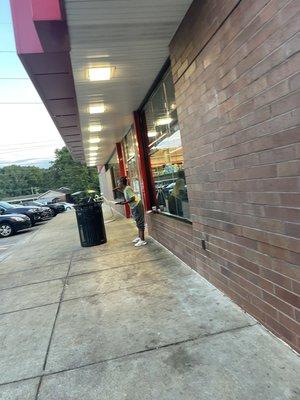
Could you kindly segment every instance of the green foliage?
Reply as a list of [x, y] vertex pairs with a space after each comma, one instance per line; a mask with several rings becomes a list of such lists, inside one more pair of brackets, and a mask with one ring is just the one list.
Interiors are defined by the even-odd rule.
[[40, 169], [42, 168], [28, 166], [26, 167], [14, 165], [0, 168], [0, 197], [17, 196], [26, 194], [30, 194], [34, 191], [38, 191], [42, 192], [47, 190], [47, 186], [45, 183], [46, 170]]
[[93, 189], [99, 191], [99, 182], [96, 168], [89, 168], [76, 161], [74, 161], [66, 147], [55, 151], [55, 160], [48, 169], [44, 169], [36, 167], [11, 165], [6, 167], [0, 168], [0, 198], [32, 194], [32, 192], [37, 192], [42, 193], [50, 189], [57, 189], [61, 187], [66, 187], [70, 188], [72, 192], [88, 189]]
[[52, 189], [62, 187], [62, 186], [70, 188], [72, 192], [89, 189], [99, 190], [99, 183], [97, 169], [84, 166], [79, 162], [73, 160], [69, 152], [66, 147], [65, 147], [60, 150], [55, 150], [56, 158], [52, 165], [49, 169], [49, 183]]

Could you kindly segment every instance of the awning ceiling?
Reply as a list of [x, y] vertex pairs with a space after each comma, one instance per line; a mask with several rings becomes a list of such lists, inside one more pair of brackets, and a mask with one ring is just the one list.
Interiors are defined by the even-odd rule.
[[[184, 0], [65, 0], [66, 23], [57, 8], [58, 0], [11, 0], [13, 10], [18, 52], [24, 64], [73, 156], [81, 161], [89, 159], [88, 156], [93, 150], [94, 158], [90, 165], [105, 164], [114, 148], [116, 142], [120, 141], [130, 126], [132, 119], [132, 112], [137, 109], [168, 56], [168, 45], [192, 1]], [[87, 79], [87, 68], [109, 66], [114, 68], [114, 74], [110, 80], [92, 82]], [[103, 103], [106, 111], [100, 114], [89, 114], [88, 109], [89, 105]], [[20, 6], [33, 10], [31, 25], [28, 20], [24, 23], [24, 10], [20, 12]], [[26, 25], [22, 34], [31, 33], [31, 45], [20, 40], [22, 32], [19, 25]], [[90, 124], [101, 125], [102, 129], [99, 133], [89, 133]], [[89, 143], [90, 138], [101, 140], [96, 144]], [[34, 34], [33, 28], [37, 31], [38, 40]]]
[[[65, 0], [66, 13], [71, 45], [71, 59], [79, 111], [82, 134], [85, 148], [87, 155], [89, 146], [87, 140], [91, 135], [88, 130], [89, 124], [101, 122], [102, 130], [98, 135], [101, 140], [98, 147], [96, 163], [101, 164], [105, 163], [112, 152], [116, 142], [120, 141], [122, 137], [129, 128], [131, 121], [131, 114], [140, 104], [168, 56], [168, 45], [178, 26], [191, 3], [191, 0], [115, 0], [97, 1], [89, 0], [83, 1]], [[113, 78], [109, 81], [91, 82], [87, 79], [86, 74], [88, 67], [108, 66], [116, 67]], [[107, 108], [105, 113], [92, 116], [87, 112], [89, 104], [103, 101]]]

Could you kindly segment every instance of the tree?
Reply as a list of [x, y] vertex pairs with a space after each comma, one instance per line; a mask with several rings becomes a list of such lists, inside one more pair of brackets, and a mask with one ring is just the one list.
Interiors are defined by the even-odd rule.
[[57, 189], [61, 187], [66, 187], [70, 188], [72, 192], [79, 191], [87, 189], [91, 189], [99, 191], [99, 183], [97, 171], [95, 167], [89, 168], [79, 162], [73, 160], [68, 150], [66, 147], [55, 151], [55, 159], [50, 168], [46, 169], [30, 166], [21, 166], [13, 165], [0, 168], [0, 198], [11, 197], [30, 194], [38, 192], [42, 193], [50, 189]]
[[47, 184], [45, 184], [45, 170], [37, 167], [29, 166], [26, 167], [22, 166], [13, 165], [0, 168], [0, 197], [11, 196], [16, 196], [28, 194], [31, 194], [33, 190], [37, 191], [43, 191], [47, 190]]
[[48, 170], [48, 178], [49, 186], [58, 188], [61, 187], [66, 187], [70, 188], [72, 192], [79, 191], [87, 189], [91, 189], [99, 191], [99, 183], [97, 169], [94, 167], [91, 168], [81, 164], [81, 163], [73, 160], [69, 152], [66, 147], [62, 147], [64, 148], [55, 151], [56, 156], [55, 160], [52, 165]]

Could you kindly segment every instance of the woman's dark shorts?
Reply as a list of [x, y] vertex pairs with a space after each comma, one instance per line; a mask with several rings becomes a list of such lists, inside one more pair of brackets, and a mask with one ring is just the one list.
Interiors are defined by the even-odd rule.
[[134, 219], [136, 223], [137, 228], [143, 230], [145, 229], [145, 224], [144, 209], [142, 201], [141, 200], [138, 204], [138, 205], [131, 209], [132, 216]]

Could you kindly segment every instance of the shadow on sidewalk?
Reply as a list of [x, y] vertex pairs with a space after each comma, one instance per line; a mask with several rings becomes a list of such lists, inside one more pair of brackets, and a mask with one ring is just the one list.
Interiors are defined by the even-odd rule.
[[1, 340], [0, 399], [79, 400], [113, 399], [148, 400], [212, 400], [294, 400], [299, 399], [299, 359], [294, 352], [264, 329], [220, 292], [169, 252], [150, 238], [147, 247], [135, 248], [131, 242], [136, 233], [133, 223], [118, 216], [106, 224], [108, 242], [104, 245], [81, 249], [74, 212], [59, 215], [39, 229], [16, 253], [0, 264], [0, 334]]

